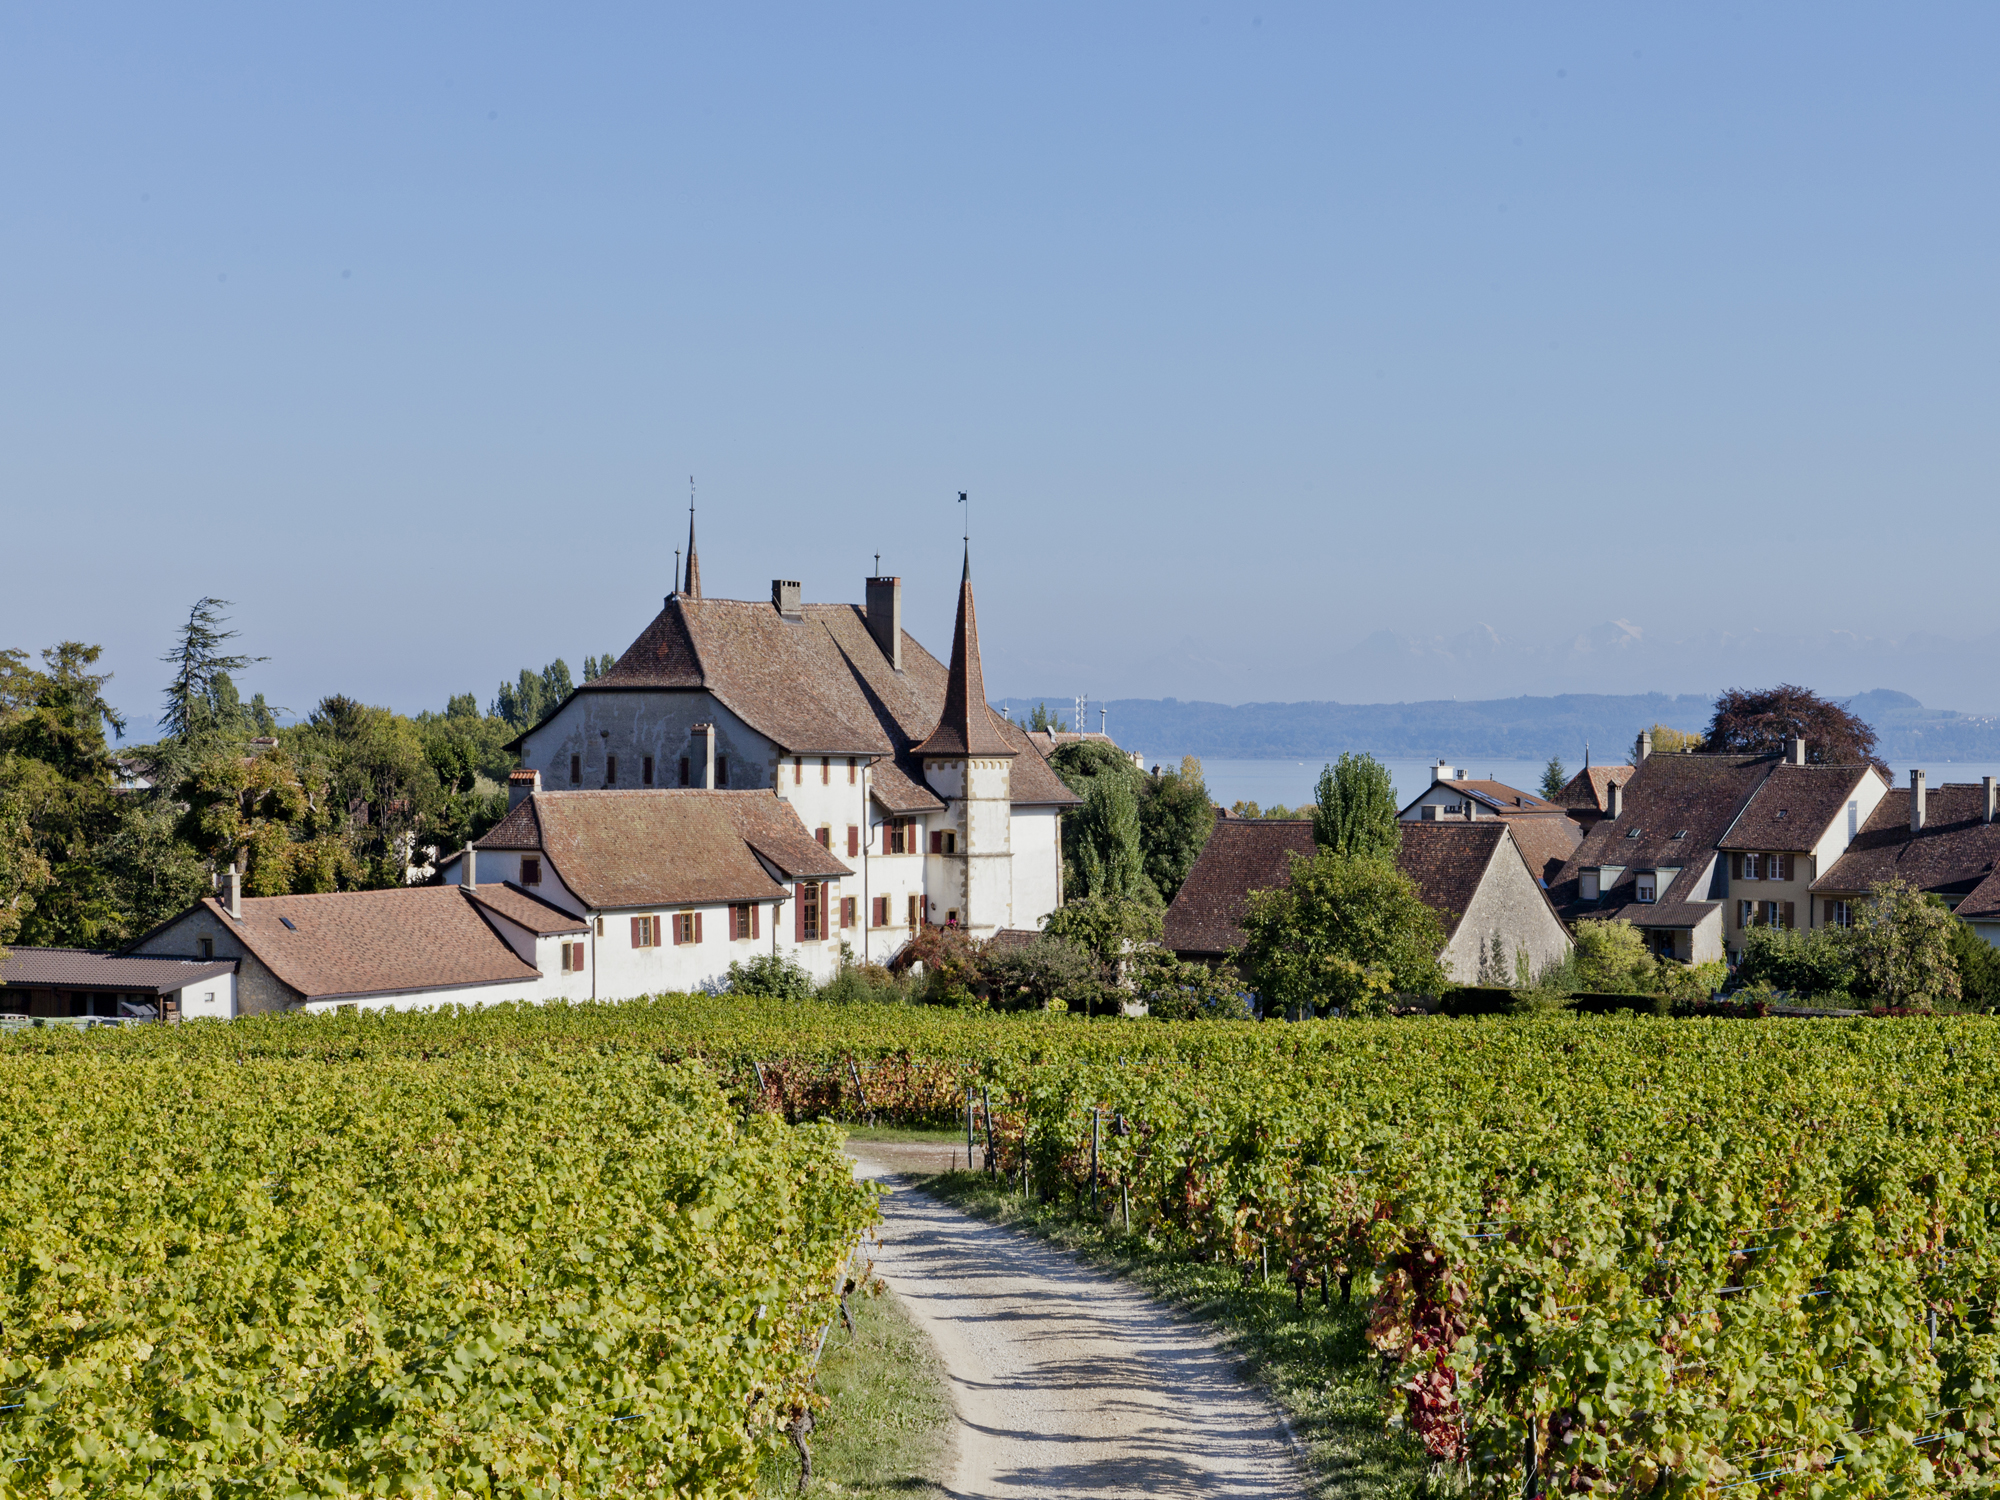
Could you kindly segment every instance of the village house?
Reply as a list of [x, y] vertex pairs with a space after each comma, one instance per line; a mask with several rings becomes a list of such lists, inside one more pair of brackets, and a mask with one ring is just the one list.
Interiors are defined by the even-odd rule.
[[0, 959], [0, 1022], [61, 1020], [107, 1024], [188, 1016], [227, 1015], [233, 1011], [237, 961], [227, 958], [164, 958], [124, 956], [94, 950], [15, 947]]
[[1900, 878], [1942, 901], [1988, 943], [2000, 945], [2000, 797], [1993, 776], [1977, 784], [1947, 783], [1929, 790], [1923, 770], [1913, 769], [1908, 789], [1889, 789], [1874, 806], [1843, 853], [1812, 882], [1810, 896], [1818, 926], [1845, 927], [1853, 924], [1856, 910], [1874, 886]]
[[1812, 926], [1810, 887], [1840, 856], [1887, 791], [1886, 778], [1871, 765], [1807, 764], [1805, 742], [1794, 739], [1782, 755], [1683, 753], [1644, 755], [1627, 780], [1607, 779], [1604, 810], [1551, 886], [1551, 897], [1566, 920], [1624, 919], [1641, 930], [1654, 954], [1689, 964], [1722, 960], [1740, 953], [1750, 928]]
[[1582, 840], [1582, 827], [1558, 804], [1491, 779], [1471, 779], [1442, 759], [1434, 765], [1430, 786], [1397, 814], [1402, 822], [1471, 821], [1489, 817], [1506, 821], [1519, 854], [1539, 883], [1546, 886], [1557, 874]]
[[[1496, 819], [1405, 823], [1396, 862], [1443, 921], [1448, 937], [1439, 958], [1455, 983], [1475, 984], [1496, 936], [1511, 968], [1516, 953], [1526, 953], [1533, 974], [1563, 960], [1573, 946], [1569, 935], [1515, 846], [1509, 823]], [[1166, 915], [1163, 943], [1182, 958], [1214, 963], [1229, 958], [1245, 941], [1242, 919], [1250, 892], [1282, 886], [1289, 878], [1293, 856], [1310, 857], [1316, 852], [1311, 820], [1220, 819]]]
[[247, 899], [233, 869], [221, 890], [139, 939], [127, 954], [223, 964], [231, 978], [201, 1015], [244, 1015], [283, 1010], [626, 998], [722, 985], [731, 963], [775, 954], [826, 980], [844, 960], [888, 961], [925, 925], [956, 925], [982, 937], [1033, 925], [1061, 902], [1060, 811], [1078, 803], [1031, 742], [986, 705], [968, 556], [962, 575], [951, 662], [943, 666], [902, 630], [900, 579], [870, 578], [867, 607], [800, 604], [797, 584], [778, 583], [769, 603], [702, 599], [691, 537], [687, 580], [610, 672], [584, 685], [515, 742], [523, 766], [510, 776], [507, 817], [473, 846], [440, 863], [441, 886]]

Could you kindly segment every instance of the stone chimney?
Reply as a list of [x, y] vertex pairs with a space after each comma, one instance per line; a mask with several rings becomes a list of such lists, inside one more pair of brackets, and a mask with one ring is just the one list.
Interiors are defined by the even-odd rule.
[[1464, 819], [1469, 822], [1477, 819], [1477, 804], [1471, 795], [1467, 794], [1462, 805]]
[[226, 909], [231, 919], [240, 922], [242, 918], [241, 895], [241, 872], [232, 864], [228, 871], [226, 879]]
[[462, 858], [461, 885], [468, 890], [475, 889], [477, 885], [476, 858], [476, 849], [469, 840], [464, 847]]
[[1454, 779], [1451, 765], [1441, 758], [1433, 767], [1433, 773], [1434, 781], [1446, 781]]
[[1801, 737], [1787, 737], [1785, 749], [1785, 764], [1803, 767], [1806, 763], [1806, 741]]
[[866, 612], [869, 631], [893, 669], [898, 672], [903, 671], [900, 577], [877, 577], [866, 579]]
[[536, 770], [518, 769], [510, 773], [508, 782], [509, 798], [509, 811], [513, 810], [523, 800], [541, 790], [540, 772]]
[[1913, 768], [1910, 773], [1911, 798], [1910, 805], [1910, 829], [1913, 834], [1919, 833], [1925, 825], [1927, 815], [1925, 773], [1922, 769]]
[[774, 605], [782, 617], [788, 620], [797, 620], [802, 618], [800, 598], [801, 584], [794, 580], [774, 580], [772, 582], [772, 597]]
[[1653, 738], [1652, 733], [1650, 729], [1641, 732], [1638, 738], [1637, 761], [1642, 764], [1650, 757], [1653, 747]]
[[1983, 795], [1983, 823], [1992, 824], [1996, 818], [1996, 795], [1996, 778], [1989, 775], [1982, 778]]
[[700, 768], [700, 784], [703, 788], [713, 790], [716, 783], [715, 729], [713, 723], [698, 723], [692, 726], [694, 764]]
[[1607, 784], [1607, 805], [1606, 818], [1616, 821], [1622, 814], [1622, 786], [1615, 781]]

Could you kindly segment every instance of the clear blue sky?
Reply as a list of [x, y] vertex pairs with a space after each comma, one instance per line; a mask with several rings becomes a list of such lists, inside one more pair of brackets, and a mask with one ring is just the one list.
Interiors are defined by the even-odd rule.
[[299, 711], [334, 690], [412, 711], [550, 659], [624, 647], [660, 605], [697, 475], [707, 590], [757, 598], [782, 574], [819, 599], [858, 599], [874, 553], [906, 580], [908, 622], [942, 655], [968, 489], [991, 691], [1223, 699], [1428, 697], [1585, 689], [1689, 691], [1795, 675], [1835, 693], [1884, 684], [1960, 709], [2000, 708], [1994, 591], [2000, 10], [1977, 5], [1877, 6], [384, 6], [0, 8], [0, 645], [103, 642], [119, 702], [148, 717], [175, 621], [201, 593], [232, 598], [245, 646], [272, 659], [244, 683]]

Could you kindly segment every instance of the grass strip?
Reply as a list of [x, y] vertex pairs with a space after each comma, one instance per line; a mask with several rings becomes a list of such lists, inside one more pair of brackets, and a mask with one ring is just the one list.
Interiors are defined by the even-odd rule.
[[[932, 1342], [885, 1287], [875, 1295], [856, 1294], [849, 1299], [856, 1326], [852, 1336], [836, 1324], [822, 1357], [818, 1385], [826, 1399], [809, 1442], [815, 1466], [811, 1494], [861, 1497], [865, 1500], [945, 1500], [944, 1481], [951, 1458], [953, 1414], [943, 1365]], [[764, 1458], [757, 1493], [772, 1500], [798, 1494], [800, 1464], [790, 1445]]]
[[1270, 1281], [1245, 1280], [1234, 1265], [1193, 1264], [1118, 1229], [1115, 1196], [1103, 1222], [1084, 1207], [1026, 1200], [1007, 1181], [972, 1172], [954, 1171], [914, 1177], [925, 1190], [969, 1213], [1002, 1225], [1024, 1229], [1134, 1283], [1210, 1327], [1284, 1412], [1306, 1453], [1310, 1493], [1319, 1500], [1400, 1500], [1430, 1490], [1430, 1464], [1419, 1443], [1385, 1431], [1384, 1415], [1397, 1401], [1364, 1337], [1368, 1313], [1361, 1295], [1343, 1309], [1335, 1286], [1330, 1307], [1320, 1308], [1317, 1289], [1308, 1289], [1302, 1311], [1281, 1266], [1273, 1266]]

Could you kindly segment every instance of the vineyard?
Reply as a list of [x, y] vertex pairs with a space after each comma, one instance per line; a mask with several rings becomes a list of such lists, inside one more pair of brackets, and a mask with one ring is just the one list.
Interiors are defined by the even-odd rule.
[[5, 1229], [20, 1276], [0, 1306], [16, 1412], [0, 1430], [20, 1490], [99, 1480], [101, 1493], [268, 1493], [279, 1475], [314, 1494], [489, 1473], [492, 1493], [619, 1493], [647, 1482], [725, 1494], [747, 1451], [796, 1400], [836, 1270], [865, 1214], [815, 1117], [973, 1121], [995, 1174], [1173, 1254], [1287, 1282], [1302, 1308], [1353, 1299], [1392, 1393], [1384, 1417], [1480, 1494], [1887, 1495], [1987, 1488], [2000, 1409], [2000, 1026], [1981, 1018], [1824, 1022], [1585, 1018], [1188, 1025], [690, 998], [634, 1006], [275, 1020], [89, 1035], [30, 1032], [2, 1043], [5, 1120], [20, 1144], [4, 1174]]
[[469, 1032], [449, 1058], [396, 1049], [312, 1055], [256, 1047], [252, 1027], [188, 1028], [8, 1044], [0, 1072], [0, 1113], [10, 1148], [0, 1169], [0, 1238], [8, 1271], [0, 1294], [0, 1494], [136, 1496], [749, 1494], [762, 1450], [787, 1441], [858, 1235], [874, 1216], [871, 1191], [856, 1184], [830, 1127], [791, 1129], [769, 1113], [745, 1118], [698, 1064], [582, 1048], [478, 1051]]

